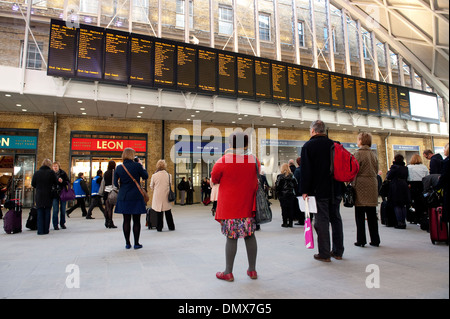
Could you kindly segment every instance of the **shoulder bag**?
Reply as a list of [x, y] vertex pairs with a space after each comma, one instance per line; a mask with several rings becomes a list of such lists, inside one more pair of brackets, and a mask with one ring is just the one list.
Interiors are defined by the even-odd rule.
[[75, 200], [75, 193], [73, 189], [71, 188], [70, 181], [67, 186], [67, 188], [65, 187], [63, 187], [60, 193], [60, 200], [64, 202]]
[[255, 218], [257, 224], [262, 224], [267, 223], [272, 221], [272, 212], [270, 207], [270, 203], [268, 199], [264, 190], [264, 185], [261, 185], [260, 174], [259, 175], [258, 163], [255, 156], [255, 161], [257, 176], [257, 180], [258, 186], [256, 194], [256, 209]]
[[117, 199], [119, 190], [118, 188], [114, 186], [114, 174], [115, 170], [113, 170], [112, 175], [112, 185], [110, 186], [105, 186], [105, 188], [107, 187], [111, 187], [110, 191], [108, 193], [107, 201], [111, 206], [115, 206], [117, 202]]
[[169, 190], [168, 201], [170, 202], [174, 202], [175, 200], [175, 193], [172, 191], [170, 179], [170, 175], [168, 172], [169, 182]]
[[134, 178], [129, 172], [125, 166], [126, 165], [122, 165], [125, 170], [130, 177], [135, 183], [142, 195], [144, 200], [145, 204], [147, 204], [149, 200], [149, 196], [148, 194]]

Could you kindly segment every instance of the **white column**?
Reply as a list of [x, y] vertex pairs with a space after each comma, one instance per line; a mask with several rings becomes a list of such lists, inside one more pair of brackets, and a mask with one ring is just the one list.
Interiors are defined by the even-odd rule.
[[393, 83], [392, 74], [391, 62], [390, 55], [389, 50], [390, 52], [389, 45], [386, 41], [384, 44], [385, 57], [387, 74], [387, 82], [389, 83]]
[[232, 0], [233, 18], [233, 48], [234, 52], [238, 53], [238, 36], [237, 17], [237, 0]]
[[331, 22], [331, 21], [330, 0], [325, 0], [326, 19], [328, 34], [328, 45], [330, 69], [334, 72], [335, 70], [334, 48], [334, 39], [333, 34], [334, 36], [334, 31]]
[[276, 56], [276, 60], [280, 61], [282, 60], [281, 49], [280, 30], [279, 24], [278, 7], [278, 0], [273, 0], [274, 21], [275, 35], [275, 42]]
[[254, 30], [255, 34], [256, 50], [256, 56], [260, 57], [261, 56], [260, 47], [260, 40], [259, 21], [259, 5], [258, 0], [254, 0]]
[[344, 48], [345, 64], [345, 72], [347, 75], [351, 75], [350, 52], [349, 54], [349, 50], [348, 33], [347, 17], [347, 13], [345, 9], [341, 9], [342, 14], [341, 14], [343, 33]]
[[358, 49], [359, 62], [360, 66], [360, 77], [365, 78], [365, 69], [364, 50], [363, 39], [361, 25], [360, 19], [356, 21], [357, 29]]
[[213, 48], [214, 48], [215, 44], [215, 39], [214, 32], [215, 34], [214, 23], [214, 15], [213, 0], [209, 0], [209, 6], [210, 30], [210, 47]]
[[377, 51], [377, 44], [375, 34], [372, 30], [372, 32], [370, 32], [371, 36], [371, 46], [373, 62], [373, 79], [377, 81], [381, 80], [380, 79], [379, 74], [379, 69]]
[[309, 0], [310, 8], [310, 16], [311, 30], [313, 57], [313, 67], [318, 68], [318, 61], [317, 46], [316, 27], [315, 19], [314, 4], [314, 0]]
[[190, 23], [190, 1], [188, 0], [184, 0], [184, 37], [185, 43], [189, 43]]

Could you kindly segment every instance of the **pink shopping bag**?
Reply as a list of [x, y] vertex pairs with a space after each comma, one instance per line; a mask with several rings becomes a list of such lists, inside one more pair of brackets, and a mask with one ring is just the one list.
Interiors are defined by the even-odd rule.
[[308, 200], [306, 200], [305, 203], [305, 220], [304, 229], [305, 241], [305, 245], [307, 249], [314, 249], [314, 242], [313, 231], [311, 223], [309, 209]]

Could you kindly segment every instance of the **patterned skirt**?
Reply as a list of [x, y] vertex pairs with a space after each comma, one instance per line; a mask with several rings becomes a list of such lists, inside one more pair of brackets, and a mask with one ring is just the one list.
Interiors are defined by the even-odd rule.
[[224, 235], [228, 238], [232, 239], [243, 238], [253, 235], [256, 229], [256, 223], [255, 218], [242, 218], [240, 219], [225, 219], [220, 221], [221, 225], [221, 230]]

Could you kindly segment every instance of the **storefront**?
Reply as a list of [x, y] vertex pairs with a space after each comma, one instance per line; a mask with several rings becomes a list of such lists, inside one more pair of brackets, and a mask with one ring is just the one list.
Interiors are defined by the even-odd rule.
[[1, 195], [3, 199], [19, 199], [24, 207], [32, 207], [34, 200], [34, 192], [31, 183], [32, 177], [37, 167], [36, 161], [36, 157], [38, 141], [38, 130], [20, 129], [0, 129], [0, 188], [2, 191]]

